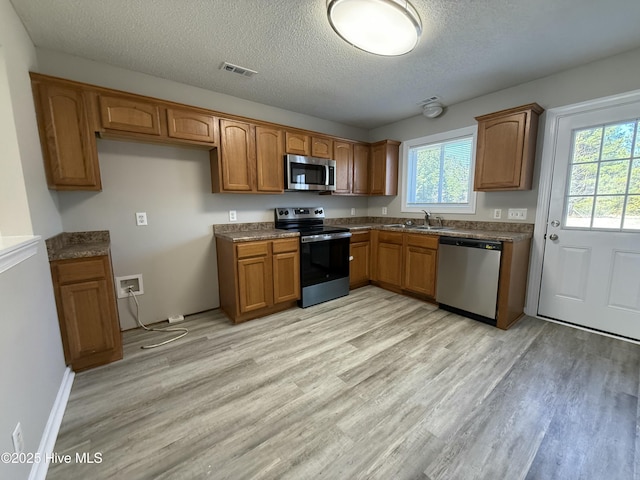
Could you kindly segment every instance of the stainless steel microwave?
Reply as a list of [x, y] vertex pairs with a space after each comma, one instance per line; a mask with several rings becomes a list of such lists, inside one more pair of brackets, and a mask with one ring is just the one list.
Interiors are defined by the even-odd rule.
[[291, 191], [336, 191], [336, 186], [335, 176], [336, 170], [336, 164], [335, 160], [289, 154], [285, 156], [285, 163], [284, 167], [285, 175], [285, 189]]

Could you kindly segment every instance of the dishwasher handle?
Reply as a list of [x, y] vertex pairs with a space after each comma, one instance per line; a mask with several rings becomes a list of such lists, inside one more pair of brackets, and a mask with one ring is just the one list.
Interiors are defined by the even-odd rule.
[[468, 238], [449, 237], [445, 236], [440, 236], [439, 241], [440, 245], [449, 245], [461, 247], [473, 248], [477, 248], [487, 250], [502, 251], [502, 242], [496, 241], [481, 240]]

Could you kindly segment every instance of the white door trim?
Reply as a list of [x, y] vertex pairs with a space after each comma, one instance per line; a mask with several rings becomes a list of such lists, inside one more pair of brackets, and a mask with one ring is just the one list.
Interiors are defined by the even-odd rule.
[[546, 232], [550, 202], [551, 189], [559, 121], [564, 117], [576, 114], [625, 104], [640, 101], [640, 90], [634, 91], [556, 108], [552, 108], [545, 112], [545, 120], [543, 144], [538, 192], [538, 197], [528, 280], [527, 298], [525, 309], [527, 315], [537, 317], [541, 282], [545, 243], [544, 236]]

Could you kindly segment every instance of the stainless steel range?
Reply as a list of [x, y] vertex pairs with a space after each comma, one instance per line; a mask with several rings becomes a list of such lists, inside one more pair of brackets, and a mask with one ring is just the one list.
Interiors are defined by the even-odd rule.
[[300, 232], [300, 264], [301, 298], [298, 303], [303, 308], [347, 295], [349, 291], [349, 245], [351, 234], [348, 229], [324, 225], [324, 207], [280, 207], [275, 209], [275, 226], [279, 229], [293, 230]]

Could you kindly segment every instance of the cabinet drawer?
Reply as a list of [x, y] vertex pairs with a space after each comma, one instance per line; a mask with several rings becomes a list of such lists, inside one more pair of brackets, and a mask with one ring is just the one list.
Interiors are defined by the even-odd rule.
[[288, 252], [294, 252], [298, 250], [299, 240], [298, 238], [291, 238], [293, 239], [273, 240], [273, 254], [283, 253]]
[[378, 238], [379, 242], [385, 243], [389, 243], [402, 245], [402, 233], [396, 232], [380, 231], [378, 234]]
[[236, 250], [238, 259], [260, 256], [265, 256], [269, 254], [268, 247], [268, 242], [252, 242], [248, 243], [237, 245]]
[[364, 231], [360, 232], [352, 232], [352, 237], [351, 235], [350, 243], [366, 242], [370, 241], [370, 231]]
[[437, 249], [439, 244], [439, 237], [434, 235], [414, 234], [406, 234], [407, 245], [428, 248], [433, 249]]
[[69, 260], [57, 262], [53, 264], [57, 274], [57, 279], [59, 284], [64, 284], [75, 283], [88, 280], [105, 278], [107, 274], [105, 268], [105, 264], [104, 259], [107, 257], [96, 257], [96, 258], [77, 260]]

